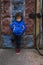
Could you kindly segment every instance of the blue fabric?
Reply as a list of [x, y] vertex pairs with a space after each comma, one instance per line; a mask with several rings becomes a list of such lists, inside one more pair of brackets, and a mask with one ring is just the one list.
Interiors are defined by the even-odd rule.
[[[26, 26], [23, 20], [19, 22], [18, 23], [15, 19], [14, 22], [10, 23], [10, 28], [14, 34], [18, 35], [22, 35], [26, 30]], [[24, 29], [23, 27], [24, 25]]]

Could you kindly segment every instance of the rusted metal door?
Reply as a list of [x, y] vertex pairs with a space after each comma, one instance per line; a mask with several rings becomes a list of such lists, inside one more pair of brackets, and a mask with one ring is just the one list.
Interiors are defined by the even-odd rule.
[[[23, 42], [22, 42], [23, 44], [22, 45], [23, 47], [31, 47], [34, 46], [34, 37], [35, 37], [35, 33], [36, 33], [36, 24], [35, 24], [35, 19], [31, 19], [29, 16], [32, 12], [33, 14], [36, 13], [36, 0], [1, 0], [2, 3], [1, 3], [1, 6], [2, 6], [2, 11], [1, 11], [2, 16], [1, 16], [1, 32], [2, 32], [2, 38], [3, 38], [3, 41], [4, 41], [3, 44], [4, 44], [4, 42], [5, 42], [6, 45], [3, 46], [7, 46], [8, 45], [8, 47], [12, 47], [12, 43], [11, 43], [11, 30], [9, 29], [9, 26], [8, 26], [10, 22], [12, 22], [14, 20], [14, 16], [16, 12], [20, 11], [23, 12], [24, 15], [24, 20], [25, 20], [26, 25], [27, 29], [25, 33], [25, 36], [23, 36], [23, 40], [22, 40]], [[9, 42], [7, 42], [7, 38]], [[5, 39], [6, 39], [6, 42], [5, 42]], [[7, 44], [6, 44], [7, 43]]]

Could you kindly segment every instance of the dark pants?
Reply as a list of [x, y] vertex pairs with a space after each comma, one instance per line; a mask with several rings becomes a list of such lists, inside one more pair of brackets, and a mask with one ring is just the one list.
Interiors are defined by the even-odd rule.
[[21, 43], [21, 36], [14, 35], [16, 45], [16, 49], [20, 49]]

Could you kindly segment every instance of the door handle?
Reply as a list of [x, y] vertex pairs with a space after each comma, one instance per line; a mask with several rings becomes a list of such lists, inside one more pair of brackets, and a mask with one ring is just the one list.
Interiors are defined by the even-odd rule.
[[43, 12], [42, 15], [39, 13], [30, 13], [29, 16], [30, 18], [35, 19], [36, 17], [39, 18], [43, 17]]

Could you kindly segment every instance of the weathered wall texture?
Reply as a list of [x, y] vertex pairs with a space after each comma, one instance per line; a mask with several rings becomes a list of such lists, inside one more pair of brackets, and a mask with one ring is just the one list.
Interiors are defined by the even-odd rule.
[[35, 0], [25, 0], [25, 19], [27, 27], [26, 35], [27, 34], [33, 34], [34, 30], [34, 23], [35, 21], [34, 20], [29, 18], [29, 14], [33, 12], [35, 12]]
[[[2, 14], [2, 18], [1, 18], [1, 29], [2, 29], [2, 34], [6, 34], [5, 36], [3, 36], [4, 42], [6, 38], [6, 42], [3, 43], [7, 45], [8, 44], [8, 47], [10, 45], [11, 41], [9, 40], [10, 42], [7, 42], [8, 41], [9, 36], [6, 36], [9, 35], [12, 32], [10, 31], [9, 24], [12, 21], [12, 15], [16, 12], [14, 12], [14, 9], [12, 13], [12, 10], [13, 8], [12, 5], [14, 5], [14, 3], [10, 2], [10, 0], [2, 0], [3, 2], [2, 2], [2, 11], [1, 14]], [[25, 11], [25, 23], [26, 23], [27, 30], [26, 30], [26, 36], [24, 37], [26, 41], [24, 41], [24, 46], [28, 46], [28, 44], [30, 44], [30, 46], [32, 45], [33, 41], [32, 41], [33, 35], [34, 35], [34, 23], [35, 21], [34, 20], [29, 18], [29, 15], [30, 13], [35, 12], [35, 0], [24, 0], [25, 3], [25, 8], [20, 7], [22, 8], [22, 11]], [[20, 8], [19, 6], [15, 6], [19, 8], [16, 8], [17, 10], [15, 10], [15, 11], [18, 11], [18, 9]], [[15, 0], [16, 1], [16, 0]], [[17, 1], [18, 1], [18, 0]], [[23, 0], [22, 0], [23, 1]], [[14, 8], [15, 9], [15, 8]], [[26, 37], [26, 38], [25, 37]], [[26, 39], [27, 39], [27, 40]]]

